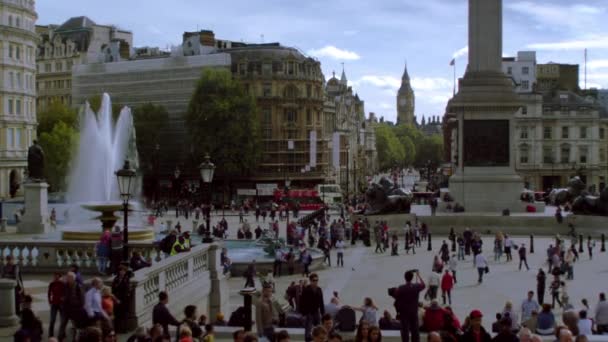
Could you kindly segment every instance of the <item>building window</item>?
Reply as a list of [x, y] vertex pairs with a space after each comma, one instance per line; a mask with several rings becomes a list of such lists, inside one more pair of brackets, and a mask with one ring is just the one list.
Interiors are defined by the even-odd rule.
[[510, 75], [512, 74], [512, 67], [508, 67], [507, 70], [507, 74]]
[[6, 142], [8, 150], [13, 148], [13, 128], [7, 128], [7, 138]]
[[520, 130], [520, 139], [528, 139], [528, 131], [527, 127], [521, 127]]
[[8, 99], [8, 114], [14, 114], [14, 106], [13, 99]]
[[312, 114], [310, 109], [307, 109], [306, 112], [306, 124], [308, 125], [312, 125]]
[[579, 163], [582, 164], [586, 164], [587, 162], [587, 157], [588, 151], [586, 147], [581, 147], [579, 150]]
[[272, 64], [268, 63], [263, 63], [262, 66], [262, 74], [265, 75], [271, 75], [272, 73]]
[[599, 139], [605, 139], [605, 129], [603, 128], [599, 128]]
[[56, 71], [58, 72], [62, 71], [62, 66], [63, 68], [62, 62], [57, 62], [55, 66]]
[[16, 115], [21, 115], [22, 108], [21, 107], [21, 100], [17, 99], [16, 101], [15, 99], [15, 103]]
[[15, 131], [15, 137], [14, 146], [16, 149], [20, 149], [22, 144], [21, 143], [22, 128], [16, 128]]
[[527, 80], [523, 80], [521, 84], [521, 88], [525, 90], [528, 90], [529, 88], [529, 81]]
[[563, 127], [562, 128], [562, 133], [561, 135], [562, 139], [569, 139], [569, 127], [565, 126]]
[[604, 163], [606, 160], [606, 150], [602, 148], [602, 149], [599, 150], [599, 156], [600, 162]]
[[568, 164], [570, 160], [570, 147], [568, 146], [562, 146], [561, 149], [560, 162], [563, 164]]
[[285, 89], [285, 97], [288, 98], [296, 98], [297, 96], [297, 89], [296, 87], [292, 85], [288, 85]]
[[13, 58], [13, 48], [14, 48], [12, 44], [9, 44], [9, 58]]
[[295, 69], [294, 62], [288, 62], [288, 70], [287, 74], [290, 75], [294, 75], [295, 73]]
[[247, 64], [245, 63], [240, 63], [239, 66], [239, 74], [242, 75], [246, 75], [247, 73]]
[[546, 114], [551, 114], [552, 110], [553, 109], [549, 106], [544, 106], [543, 109], [543, 113]]
[[295, 123], [297, 120], [297, 112], [293, 109], [286, 109], [284, 113], [284, 121], [290, 123]]
[[10, 89], [14, 89], [15, 87], [14, 74], [11, 70], [11, 72], [9, 72], [9, 81]]
[[543, 138], [546, 139], [552, 139], [552, 128], [550, 127], [544, 127], [543, 132]]
[[17, 60], [21, 60], [21, 50], [20, 46], [16, 46], [15, 49], [15, 55]]
[[312, 87], [309, 83], [307, 86], [306, 84], [306, 90], [307, 98], [310, 98], [312, 94]]
[[264, 83], [263, 86], [263, 97], [271, 97], [272, 95], [272, 83]]
[[271, 108], [270, 108], [267, 107], [262, 109], [263, 115], [263, 124], [266, 125], [271, 125], [272, 119], [272, 113]]
[[522, 147], [520, 151], [520, 163], [523, 164], [527, 164], [529, 161], [529, 151], [527, 147]]
[[527, 115], [528, 111], [528, 110], [527, 106], [523, 106], [522, 109], [522, 115]]
[[543, 163], [550, 164], [552, 164], [554, 160], [553, 155], [552, 149], [549, 147], [544, 147], [543, 150]]
[[522, 74], [524, 75], [528, 75], [529, 73], [529, 67], [522, 67]]
[[582, 139], [586, 139], [587, 137], [587, 127], [582, 126], [581, 128], [580, 126], [580, 138]]
[[51, 65], [50, 63], [46, 63], [45, 66], [45, 72], [49, 73], [50, 71], [51, 73]]
[[9, 26], [13, 26], [13, 19], [12, 15], [9, 15], [9, 22], [8, 20]]
[[66, 64], [66, 68], [68, 71], [72, 71], [71, 70], [73, 66], [73, 61], [67, 61]]
[[16, 27], [19, 28], [21, 26], [20, 23], [20, 18], [18, 17], [15, 18]]

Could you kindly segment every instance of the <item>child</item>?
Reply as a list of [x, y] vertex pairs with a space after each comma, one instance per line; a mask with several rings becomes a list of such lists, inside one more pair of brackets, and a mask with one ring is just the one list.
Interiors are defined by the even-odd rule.
[[192, 332], [188, 326], [186, 325], [182, 325], [180, 328], [179, 338], [179, 342], [193, 342], [192, 336]]
[[208, 324], [206, 325], [205, 326], [205, 334], [202, 340], [204, 342], [214, 342], [214, 332], [213, 325], [209, 324]]

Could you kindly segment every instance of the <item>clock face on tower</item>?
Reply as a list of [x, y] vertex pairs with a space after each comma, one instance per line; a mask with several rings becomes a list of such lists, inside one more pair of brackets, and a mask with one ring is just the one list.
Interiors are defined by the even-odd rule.
[[401, 106], [405, 106], [407, 103], [407, 99], [402, 97], [402, 98], [399, 99], [399, 105]]

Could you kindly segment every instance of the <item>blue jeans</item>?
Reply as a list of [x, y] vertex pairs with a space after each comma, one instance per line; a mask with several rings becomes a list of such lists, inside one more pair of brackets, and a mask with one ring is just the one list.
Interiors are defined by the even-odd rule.
[[312, 341], [311, 331], [312, 331], [313, 326], [316, 326], [320, 324], [320, 315], [319, 313], [316, 313], [312, 314], [306, 314], [305, 317], [305, 341]]
[[58, 312], [59, 314], [60, 312], [60, 305], [56, 304], [50, 304], [50, 313], [49, 332], [49, 337], [53, 337], [54, 335], [54, 328]]
[[465, 255], [464, 246], [459, 246], [458, 251], [457, 261], [458, 260], [463, 260], [465, 259]]
[[105, 274], [106, 272], [107, 266], [107, 262], [108, 258], [104, 256], [98, 256], [98, 271]]
[[485, 267], [483, 268], [477, 268], [479, 277], [478, 278], [478, 283], [482, 283], [483, 279], [483, 275], [485, 272]]

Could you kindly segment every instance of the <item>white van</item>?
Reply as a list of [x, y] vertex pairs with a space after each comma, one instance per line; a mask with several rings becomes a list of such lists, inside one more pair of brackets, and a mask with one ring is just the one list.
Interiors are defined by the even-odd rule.
[[336, 204], [342, 204], [342, 191], [339, 185], [335, 184], [318, 184], [316, 188], [318, 195], [325, 203], [329, 205]]

